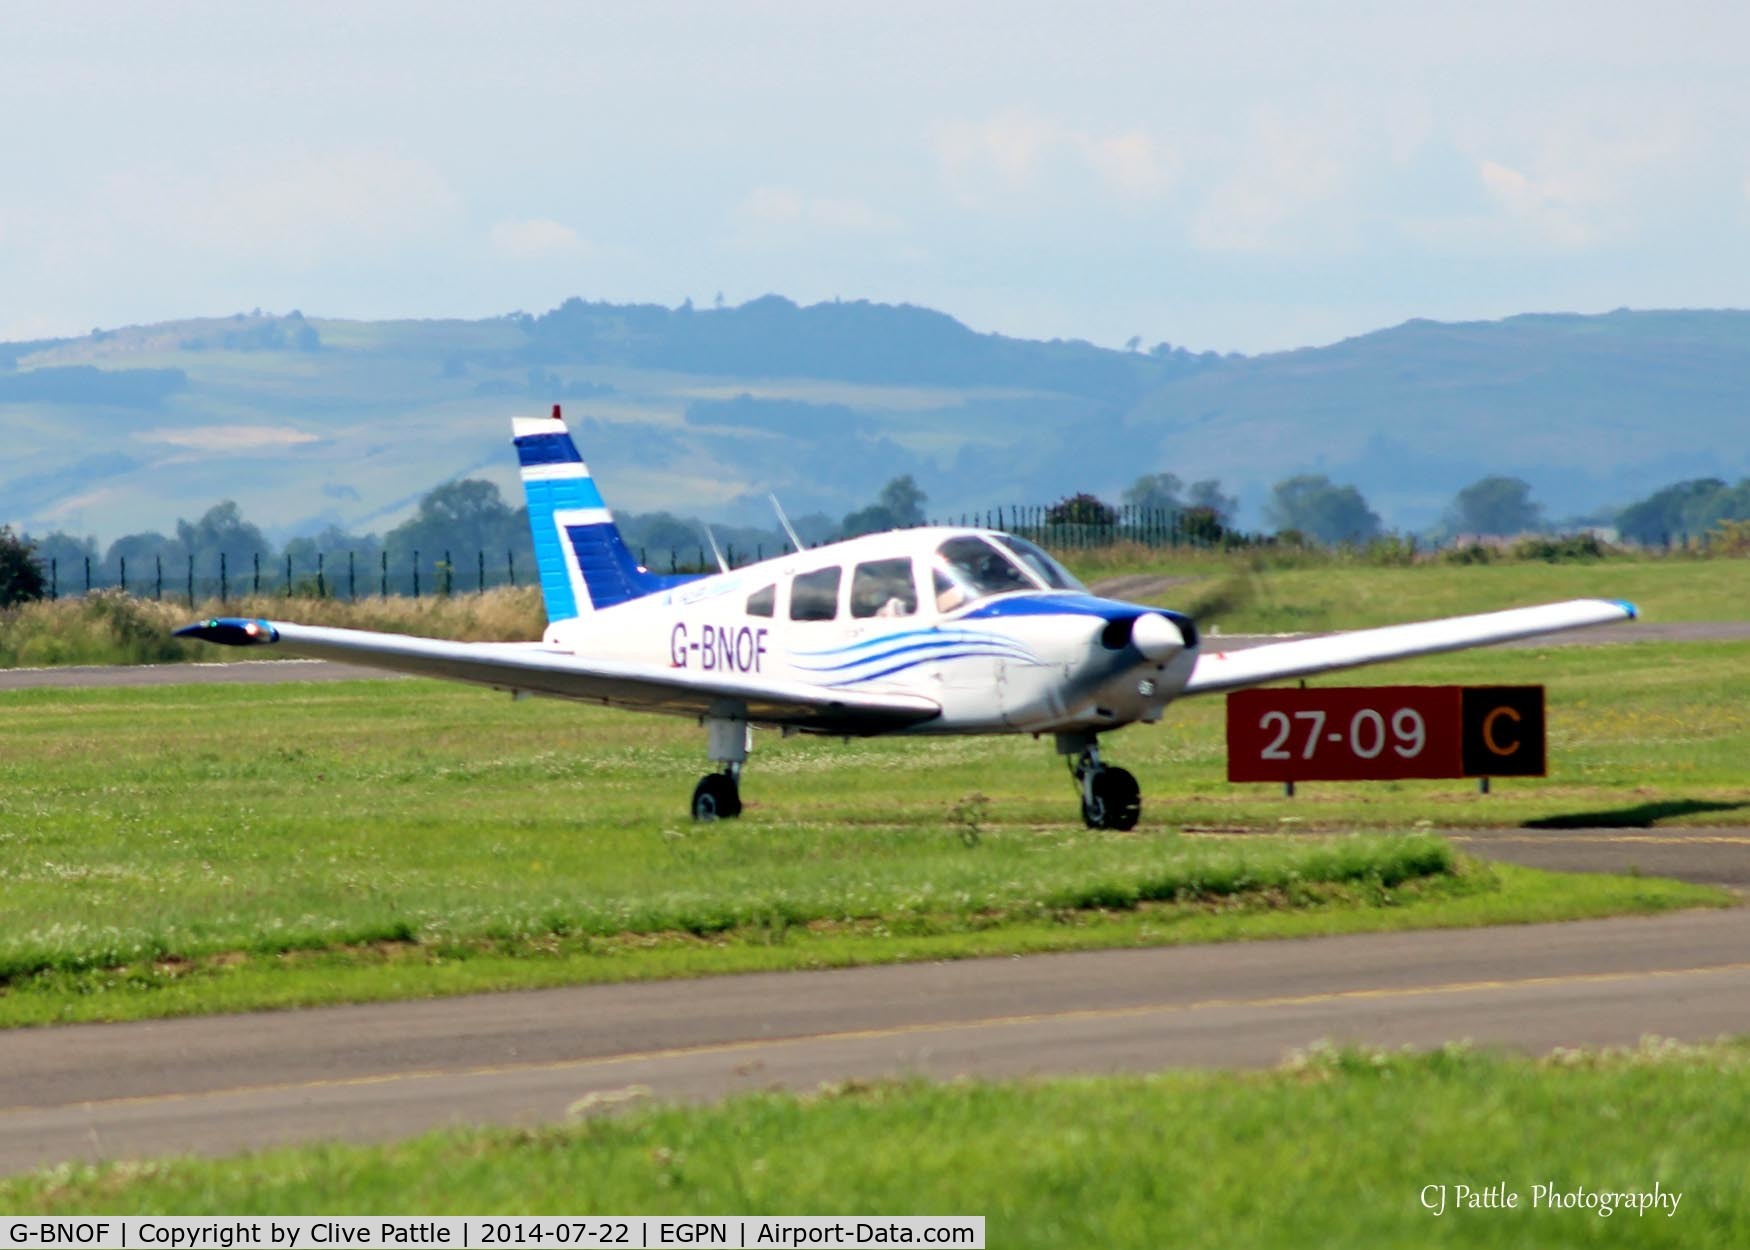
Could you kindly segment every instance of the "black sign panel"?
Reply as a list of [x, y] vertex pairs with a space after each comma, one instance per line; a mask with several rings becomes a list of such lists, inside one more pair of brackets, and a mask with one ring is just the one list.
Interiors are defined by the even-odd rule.
[[1538, 686], [1464, 687], [1462, 701], [1462, 759], [1465, 776], [1477, 777], [1546, 776], [1546, 747], [1544, 687]]

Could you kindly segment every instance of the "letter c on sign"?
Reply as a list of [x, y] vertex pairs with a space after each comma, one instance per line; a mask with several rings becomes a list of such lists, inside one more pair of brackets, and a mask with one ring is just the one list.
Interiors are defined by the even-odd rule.
[[1505, 757], [1517, 754], [1522, 744], [1517, 738], [1504, 746], [1496, 741], [1495, 726], [1497, 719], [1506, 716], [1516, 723], [1522, 720], [1521, 714], [1516, 710], [1507, 706], [1501, 706], [1490, 711], [1483, 721], [1482, 734], [1484, 745], [1494, 755]]

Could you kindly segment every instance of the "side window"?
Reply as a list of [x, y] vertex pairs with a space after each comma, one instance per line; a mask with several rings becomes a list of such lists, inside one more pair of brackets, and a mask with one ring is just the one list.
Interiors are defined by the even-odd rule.
[[917, 600], [910, 558], [899, 558], [858, 564], [854, 570], [850, 600], [851, 615], [855, 618], [909, 616], [917, 612]]
[[827, 621], [836, 618], [838, 593], [841, 577], [841, 567], [835, 566], [796, 576], [792, 582], [790, 600], [790, 619], [797, 621]]
[[770, 617], [774, 616], [775, 596], [776, 588], [774, 584], [763, 587], [749, 596], [746, 603], [746, 613], [755, 616]]

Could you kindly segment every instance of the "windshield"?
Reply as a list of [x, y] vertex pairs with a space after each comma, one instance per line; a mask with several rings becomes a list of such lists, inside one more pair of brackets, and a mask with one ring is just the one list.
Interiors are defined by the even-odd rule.
[[944, 611], [993, 595], [1039, 588], [1005, 552], [983, 538], [967, 535], [947, 540], [938, 547], [936, 557], [939, 574], [944, 574], [959, 594], [944, 593], [938, 583], [938, 608]]
[[1022, 562], [1048, 586], [1052, 588], [1087, 593], [1087, 587], [1045, 551], [1029, 541], [1019, 537], [1005, 534], [1000, 536], [1001, 543], [1017, 556]]

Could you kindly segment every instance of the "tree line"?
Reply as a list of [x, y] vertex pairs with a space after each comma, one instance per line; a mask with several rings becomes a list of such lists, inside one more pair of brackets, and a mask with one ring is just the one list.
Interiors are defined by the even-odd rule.
[[[426, 492], [411, 517], [381, 536], [331, 526], [278, 547], [228, 499], [191, 521], [178, 519], [172, 534], [152, 531], [123, 535], [100, 552], [95, 539], [57, 531], [35, 538], [0, 529], [0, 606], [48, 594], [47, 570], [59, 588], [78, 590], [88, 570], [94, 585], [170, 586], [174, 594], [198, 567], [204, 588], [225, 568], [232, 591], [303, 583], [324, 575], [329, 590], [415, 592], [423, 575], [426, 590], [532, 580], [536, 574], [526, 508], [508, 504], [494, 482], [460, 478]], [[1042, 510], [1007, 510], [1007, 524], [1115, 529], [1126, 516], [1172, 517], [1172, 541], [1208, 546], [1232, 540], [1238, 503], [1214, 478], [1187, 483], [1168, 471], [1142, 475], [1122, 494], [1119, 508], [1083, 491]], [[1276, 540], [1325, 545], [1364, 545], [1384, 537], [1384, 525], [1357, 488], [1309, 473], [1277, 482], [1262, 512]], [[1614, 524], [1622, 540], [1660, 547], [1750, 520], [1750, 477], [1731, 487], [1719, 478], [1676, 482], [1617, 512]], [[785, 551], [789, 538], [777, 527], [711, 526], [666, 512], [617, 514], [627, 545], [653, 567], [709, 567], [713, 537], [737, 564]], [[1547, 523], [1525, 480], [1492, 475], [1457, 491], [1436, 536], [1451, 539], [1503, 537], [1543, 532]], [[796, 519], [795, 528], [806, 545], [926, 523], [928, 497], [909, 474], [890, 480], [870, 503], [838, 519], [818, 513]]]
[[[1664, 546], [1712, 533], [1722, 526], [1750, 520], [1750, 477], [1732, 486], [1714, 477], [1677, 482], [1606, 517], [1620, 540], [1646, 546]], [[1262, 509], [1268, 530], [1278, 536], [1326, 545], [1362, 545], [1385, 537], [1385, 526], [1356, 486], [1333, 482], [1327, 475], [1303, 474], [1276, 483]], [[1482, 478], [1458, 491], [1429, 538], [1445, 542], [1545, 533], [1553, 529], [1524, 479], [1500, 475]], [[1224, 494], [1218, 480], [1185, 483], [1171, 472], [1140, 476], [1121, 496], [1125, 506], [1181, 513], [1199, 532], [1214, 537], [1231, 530], [1238, 501]], [[1108, 526], [1118, 523], [1118, 509], [1084, 492], [1061, 500], [1050, 512], [1051, 521]]]

